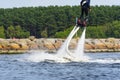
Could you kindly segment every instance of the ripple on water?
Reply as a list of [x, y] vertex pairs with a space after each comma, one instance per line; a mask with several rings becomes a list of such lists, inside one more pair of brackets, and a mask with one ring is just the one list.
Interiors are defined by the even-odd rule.
[[[20, 55], [0, 55], [0, 80], [34, 80], [119, 80], [120, 78], [120, 62], [116, 61], [120, 59], [118, 55], [119, 54], [114, 54], [114, 57], [113, 54], [109, 54], [107, 55], [111, 58], [110, 59], [105, 55], [107, 54], [96, 55], [94, 54], [94, 58], [95, 57], [93, 62], [89, 61], [90, 62], [76, 62], [62, 63], [46, 62], [47, 61], [39, 62], [25, 61], [24, 57], [25, 58], [31, 54], [23, 55], [24, 54]], [[105, 62], [103, 63], [99, 62], [99, 60], [103, 60], [103, 61], [107, 60], [110, 62]], [[114, 59], [113, 60], [112, 62], [108, 60], [112, 59], [110, 60]], [[93, 55], [93, 54], [88, 54], [91, 56]], [[115, 57], [116, 55], [117, 57], [117, 58]], [[113, 55], [113, 58], [112, 57]], [[115, 64], [114, 62], [115, 61]]]

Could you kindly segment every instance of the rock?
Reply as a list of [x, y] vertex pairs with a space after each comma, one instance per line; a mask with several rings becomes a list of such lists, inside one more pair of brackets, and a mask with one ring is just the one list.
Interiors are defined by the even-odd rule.
[[30, 41], [26, 44], [28, 44], [30, 50], [31, 48], [33, 50], [34, 49], [38, 49], [38, 43], [37, 43], [33, 41]]
[[120, 43], [118, 46], [118, 49], [120, 49]]
[[[85, 41], [85, 44], [88, 44], [89, 46], [91, 46], [91, 49], [95, 49], [96, 47], [95, 47], [95, 42], [94, 41], [96, 41], [94, 39], [88, 39]], [[87, 45], [86, 46], [87, 46]]]
[[28, 39], [20, 39], [18, 43], [17, 41], [18, 44], [23, 44], [27, 45], [28, 41], [31, 41]]
[[3, 48], [1, 44], [0, 46], [0, 50], [4, 49]]
[[9, 43], [9, 47], [13, 50], [17, 50], [21, 48], [20, 47], [19, 45], [15, 43], [11, 43], [10, 45]]
[[115, 42], [115, 38], [108, 38], [107, 41], [111, 43], [114, 43]]
[[113, 44], [114, 43], [106, 43], [107, 48], [110, 49], [114, 49]]
[[96, 49], [106, 49], [107, 48], [105, 44], [103, 43], [97, 43], [96, 44], [95, 43]]
[[9, 43], [15, 43], [19, 42], [20, 39], [8, 39]]
[[30, 48], [26, 45], [24, 44], [21, 44], [20, 47], [19, 51], [20, 50], [28, 50]]
[[62, 43], [62, 41], [60, 40], [56, 40], [54, 44], [56, 49], [59, 49], [61, 47]]
[[118, 44], [114, 44], [113, 48], [115, 49], [119, 49], [119, 45]]
[[85, 44], [85, 49], [89, 50], [87, 49], [93, 49], [93, 47], [91, 45], [87, 44]]
[[44, 39], [36, 39], [36, 42], [38, 46], [38, 49], [43, 50], [44, 48]]
[[0, 45], [1, 45], [3, 50], [9, 50], [10, 49], [9, 45], [9, 41], [5, 39], [0, 39]]
[[51, 41], [47, 40], [45, 40], [44, 47], [50, 50], [56, 49], [54, 45]]
[[[0, 37], [0, 50], [4, 52], [6, 49], [6, 51], [15, 50], [13, 51], [24, 50], [22, 51], [26, 50], [37, 49], [41, 50], [52, 51], [50, 52], [58, 50], [63, 44], [63, 41], [64, 43], [65, 39], [52, 38], [46, 39], [48, 38], [34, 39], [1, 39]], [[85, 42], [85, 51], [88, 52], [103, 52], [116, 51], [120, 51], [120, 39], [110, 38], [106, 39], [86, 39]], [[76, 46], [78, 42], [77, 39], [73, 39], [70, 41], [69, 48], [71, 49], [75, 49]]]
[[0, 44], [3, 46], [8, 46], [9, 42], [8, 40], [4, 39], [0, 39]]
[[31, 36], [28, 38], [32, 41], [36, 40], [35, 39], [35, 36]]

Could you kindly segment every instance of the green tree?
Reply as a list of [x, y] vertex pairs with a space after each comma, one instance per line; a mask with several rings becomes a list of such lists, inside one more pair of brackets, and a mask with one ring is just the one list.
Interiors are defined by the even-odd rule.
[[47, 28], [41, 32], [41, 37], [43, 38], [47, 38], [48, 37], [47, 32]]
[[15, 28], [11, 25], [11, 27], [10, 25], [7, 29], [7, 37], [10, 38], [14, 38], [16, 34]]
[[[12, 33], [8, 34], [8, 27], [10, 27], [10, 25], [14, 26], [15, 29], [15, 26], [20, 25], [20, 26], [23, 31], [23, 33], [26, 32], [32, 36], [36, 36], [38, 38], [42, 37], [41, 34], [46, 27], [47, 27], [47, 31], [48, 37], [55, 37], [56, 32], [62, 32], [71, 26], [74, 26], [75, 24], [75, 18], [80, 16], [81, 11], [80, 6], [53, 6], [43, 7], [39, 6], [41, 7], [24, 7], [18, 8], [0, 9], [0, 26], [4, 26], [4, 28], [6, 35], [7, 39], [8, 37], [12, 37], [14, 36]], [[97, 38], [101, 36], [104, 37], [108, 37], [112, 36], [115, 37], [119, 37], [118, 34], [120, 32], [116, 30], [120, 27], [116, 27], [119, 23], [115, 25], [114, 26], [112, 22], [116, 21], [120, 21], [120, 6], [91, 6], [91, 10], [89, 17], [89, 21], [88, 26], [97, 27], [97, 28], [92, 28], [92, 29], [88, 31], [95, 31], [94, 34], [98, 35], [93, 37], [97, 37]], [[95, 30], [100, 28], [98, 28], [98, 27], [102, 27], [100, 26], [104, 26], [105, 34], [96, 31]], [[87, 32], [87, 35], [90, 37], [94, 35], [90, 32]], [[26, 35], [24, 34], [20, 33], [23, 35]], [[109, 25], [108, 24], [111, 24], [111, 26]], [[108, 26], [106, 26], [107, 23]], [[116, 34], [118, 35], [115, 35]]]
[[26, 31], [23, 30], [19, 25], [14, 27], [14, 26], [11, 25], [11, 26], [7, 28], [7, 33], [6, 31], [7, 35], [7, 38], [28, 38], [30, 36], [30, 32]]
[[0, 26], [0, 38], [5, 38], [5, 31], [3, 26]]
[[19, 25], [17, 26], [15, 26], [15, 33], [16, 33], [15, 37], [18, 38], [27, 38], [31, 35], [30, 34], [28, 31], [24, 31]]

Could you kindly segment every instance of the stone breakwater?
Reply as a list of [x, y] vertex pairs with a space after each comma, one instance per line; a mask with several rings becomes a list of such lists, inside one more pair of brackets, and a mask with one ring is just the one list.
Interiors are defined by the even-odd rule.
[[[34, 39], [0, 39], [0, 51], [1, 55], [3, 53], [22, 53], [26, 52], [30, 50], [44, 50], [49, 52], [53, 52], [58, 50], [61, 46], [65, 39], [47, 38], [42, 38], [38, 39], [32, 38]], [[120, 39], [110, 38], [106, 39], [86, 39], [85, 42], [85, 52], [119, 52], [120, 50]], [[75, 49], [76, 46], [78, 42], [78, 39], [72, 39], [70, 43], [69, 48], [70, 50]]]

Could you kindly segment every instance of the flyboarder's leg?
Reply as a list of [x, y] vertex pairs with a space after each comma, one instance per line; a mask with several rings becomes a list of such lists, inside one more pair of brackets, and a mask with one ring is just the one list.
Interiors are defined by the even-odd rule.
[[88, 8], [84, 8], [85, 18], [84, 16], [83, 23], [83, 27], [86, 27], [87, 25], [88, 19], [89, 9]]
[[80, 18], [78, 18], [77, 21], [77, 27], [81, 27], [82, 22]]
[[83, 22], [83, 27], [86, 27], [87, 25], [87, 23], [85, 19]]

